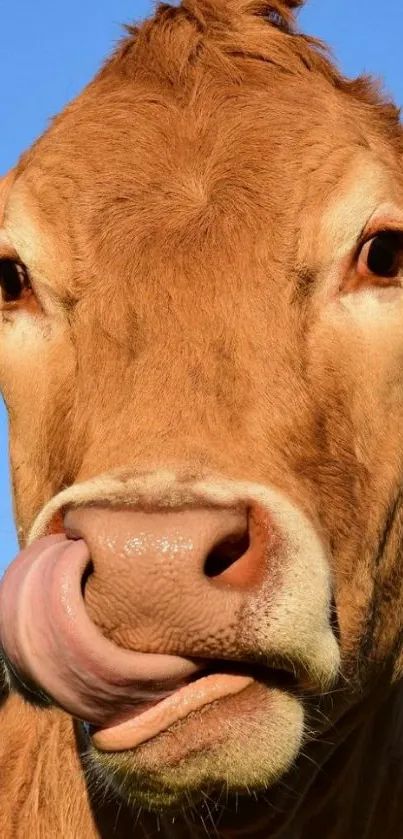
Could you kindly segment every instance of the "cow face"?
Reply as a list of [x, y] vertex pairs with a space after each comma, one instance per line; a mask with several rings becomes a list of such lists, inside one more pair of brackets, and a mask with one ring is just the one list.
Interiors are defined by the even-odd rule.
[[345, 82], [309, 41], [294, 36], [286, 21], [226, 10], [224, 27], [213, 10], [188, 3], [177, 9], [164, 8], [137, 32], [132, 33], [90, 86], [55, 122], [4, 183], [0, 253], [1, 317], [0, 382], [9, 413], [14, 500], [22, 552], [6, 574], [1, 593], [1, 635], [12, 684], [34, 701], [55, 701], [85, 725], [90, 765], [131, 802], [159, 808], [207, 793], [260, 791], [272, 786], [318, 742], [355, 707], [387, 692], [401, 674], [401, 594], [400, 543], [403, 405], [402, 352], [403, 201], [402, 140], [395, 110], [381, 103], [366, 84]]

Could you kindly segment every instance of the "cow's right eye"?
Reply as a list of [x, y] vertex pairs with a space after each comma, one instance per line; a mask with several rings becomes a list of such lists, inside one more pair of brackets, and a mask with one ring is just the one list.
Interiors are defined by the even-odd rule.
[[375, 277], [386, 280], [390, 280], [397, 279], [403, 271], [403, 235], [400, 231], [386, 230], [380, 232], [365, 243], [360, 254], [358, 264], [358, 275], [362, 277]]
[[2, 259], [0, 262], [0, 280], [1, 302], [7, 306], [12, 306], [20, 302], [32, 294], [32, 288], [27, 268], [22, 263], [9, 259]]

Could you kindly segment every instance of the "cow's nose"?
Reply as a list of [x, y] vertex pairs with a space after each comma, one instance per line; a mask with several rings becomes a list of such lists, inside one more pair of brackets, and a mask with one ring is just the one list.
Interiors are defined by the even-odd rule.
[[119, 510], [95, 506], [70, 510], [65, 517], [65, 527], [68, 537], [84, 539], [90, 552], [91, 564], [82, 582], [87, 611], [106, 636], [122, 646], [143, 651], [205, 656], [214, 655], [215, 638], [217, 643], [238, 621], [242, 602], [255, 588], [259, 588], [276, 551], [278, 536], [268, 514], [245, 506], [234, 508], [197, 508], [146, 512], [129, 509]]

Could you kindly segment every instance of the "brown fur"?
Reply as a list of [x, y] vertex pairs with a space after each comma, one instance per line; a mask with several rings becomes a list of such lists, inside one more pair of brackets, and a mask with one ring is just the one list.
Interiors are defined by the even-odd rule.
[[235, 0], [185, 0], [178, 9], [162, 5], [151, 20], [130, 32], [96, 78], [21, 160], [9, 183], [3, 182], [4, 223], [14, 244], [0, 238], [0, 256], [18, 255], [29, 266], [40, 302], [26, 332], [19, 312], [3, 311], [0, 344], [0, 383], [10, 415], [10, 445], [16, 518], [22, 546], [42, 506], [65, 487], [120, 468], [134, 474], [163, 466], [186, 467], [198, 475], [205, 471], [277, 487], [317, 523], [331, 548], [342, 673], [334, 693], [322, 698], [311, 724], [314, 735], [287, 778], [261, 796], [234, 799], [222, 810], [207, 800], [195, 813], [171, 819], [133, 813], [126, 803], [84, 784], [82, 744], [76, 741], [71, 721], [62, 712], [33, 709], [5, 688], [2, 716], [0, 823], [4, 837], [126, 838], [158, 832], [177, 837], [208, 833], [305, 839], [402, 839], [401, 785], [402, 733], [401, 710], [403, 574], [402, 570], [403, 384], [401, 368], [401, 322], [381, 309], [378, 318], [363, 326], [354, 307], [350, 317], [336, 309], [329, 290], [340, 253], [353, 248], [371, 210], [386, 200], [403, 213], [403, 135], [395, 106], [385, 101], [369, 79], [347, 80], [333, 67], [321, 45], [296, 32], [293, 12], [302, 2]]

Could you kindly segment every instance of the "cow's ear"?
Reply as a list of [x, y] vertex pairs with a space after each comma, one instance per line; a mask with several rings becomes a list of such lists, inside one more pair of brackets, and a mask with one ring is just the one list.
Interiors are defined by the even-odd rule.
[[10, 190], [15, 178], [15, 171], [16, 170], [12, 169], [5, 175], [0, 179], [0, 229], [3, 225], [4, 213], [5, 209], [7, 200]]

